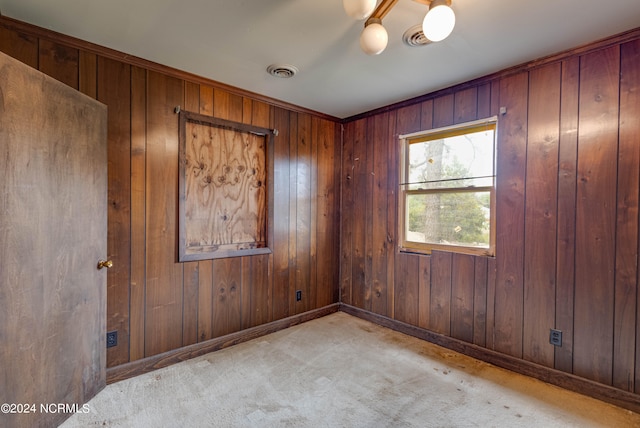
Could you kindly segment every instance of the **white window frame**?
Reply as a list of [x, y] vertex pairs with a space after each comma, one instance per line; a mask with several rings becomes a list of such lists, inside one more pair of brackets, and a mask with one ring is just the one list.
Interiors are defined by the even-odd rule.
[[[498, 120], [497, 115], [489, 118], [407, 134], [399, 135], [400, 151], [400, 169], [398, 199], [399, 217], [398, 215], [399, 239], [398, 248], [400, 252], [405, 252], [425, 254], [430, 254], [434, 250], [446, 251], [472, 255], [495, 256], [496, 204], [495, 200], [496, 190], [496, 159], [498, 135]], [[409, 190], [409, 145], [417, 140], [425, 140], [432, 136], [435, 141], [438, 136], [457, 135], [463, 134], [465, 130], [474, 130], [484, 127], [489, 126], [494, 128], [493, 157], [493, 172], [492, 185], [481, 187], [458, 187], [442, 189], [418, 190]], [[440, 192], [457, 193], [466, 191], [488, 191], [490, 196], [489, 247], [480, 247], [451, 244], [417, 242], [408, 240], [406, 236], [408, 218], [407, 195], [430, 194]]]

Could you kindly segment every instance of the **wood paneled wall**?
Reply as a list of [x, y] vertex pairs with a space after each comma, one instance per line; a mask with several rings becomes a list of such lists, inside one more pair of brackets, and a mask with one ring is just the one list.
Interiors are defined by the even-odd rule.
[[[338, 302], [338, 277], [340, 124], [335, 120], [308, 112], [288, 108], [216, 85], [190, 81], [169, 70], [163, 72], [101, 54], [95, 46], [83, 50], [81, 41], [66, 43], [69, 38], [60, 38], [43, 30], [0, 17], [0, 50], [108, 105], [108, 169], [109, 173], [108, 256], [115, 264], [108, 274], [107, 330], [118, 330], [118, 346], [107, 349], [107, 364], [112, 367], [326, 306]], [[184, 263], [176, 263], [178, 175], [178, 119], [173, 110], [177, 105], [188, 111], [279, 130], [274, 149], [274, 230], [272, 254]], [[295, 290], [302, 290], [302, 301], [296, 302]]]
[[[420, 98], [416, 103], [407, 102], [347, 120], [342, 144], [341, 299], [343, 303], [473, 344], [631, 392], [640, 393], [640, 294], [638, 290], [638, 205], [640, 165], [640, 32], [632, 38], [595, 46], [456, 87]], [[435, 251], [429, 256], [397, 252], [398, 135], [499, 115], [497, 156], [497, 232], [496, 257], [490, 258]], [[563, 330], [563, 347], [555, 347], [549, 343], [550, 328]], [[499, 114], [501, 106], [506, 108], [506, 115]]]
[[[108, 350], [108, 365], [112, 367], [335, 303], [339, 296], [343, 303], [488, 349], [640, 394], [640, 293], [638, 287], [640, 160], [640, 32], [514, 69], [345, 121], [342, 139], [337, 121], [220, 86], [114, 57], [38, 29], [0, 17], [0, 50], [109, 105], [109, 256], [116, 265], [108, 274], [108, 329], [119, 332], [119, 346]], [[280, 130], [274, 146], [274, 252], [268, 255], [176, 264], [177, 176], [177, 104], [190, 111]], [[499, 115], [497, 173], [497, 255], [491, 258], [436, 251], [429, 256], [397, 252], [398, 135], [498, 115], [503, 106], [507, 114]], [[563, 347], [549, 345], [549, 328], [563, 331]], [[295, 290], [302, 290], [303, 301], [295, 302]]]

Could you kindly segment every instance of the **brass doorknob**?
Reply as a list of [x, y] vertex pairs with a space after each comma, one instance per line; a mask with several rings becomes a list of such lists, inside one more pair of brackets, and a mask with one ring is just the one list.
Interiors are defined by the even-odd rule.
[[97, 268], [100, 269], [105, 268], [109, 269], [109, 268], [113, 267], [113, 262], [110, 260], [104, 261], [106, 260], [100, 260], [98, 263]]

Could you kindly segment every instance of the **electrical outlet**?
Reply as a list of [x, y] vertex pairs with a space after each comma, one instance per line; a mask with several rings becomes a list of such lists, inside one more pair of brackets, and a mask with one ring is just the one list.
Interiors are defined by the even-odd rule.
[[110, 331], [112, 332], [107, 332], [106, 339], [106, 347], [108, 348], [117, 346], [117, 331]]
[[296, 301], [301, 301], [302, 299], [302, 292], [301, 290], [297, 290], [296, 293]]
[[550, 329], [550, 336], [549, 340], [550, 344], [560, 347], [562, 346], [562, 331], [554, 329]]

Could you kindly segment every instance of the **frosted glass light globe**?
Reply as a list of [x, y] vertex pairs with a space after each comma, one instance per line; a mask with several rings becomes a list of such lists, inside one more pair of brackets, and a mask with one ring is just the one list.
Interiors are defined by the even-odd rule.
[[374, 10], [376, 6], [377, 0], [343, 0], [343, 6], [345, 11], [347, 15], [353, 18], [358, 20], [362, 20], [368, 17]]
[[365, 27], [360, 36], [360, 45], [362, 50], [369, 55], [378, 55], [386, 48], [388, 41], [388, 35], [386, 30], [380, 23], [371, 23]]
[[444, 2], [438, 2], [438, 4], [430, 8], [423, 21], [423, 32], [426, 38], [434, 42], [437, 42], [443, 40], [451, 34], [455, 25], [455, 15], [452, 9]]

